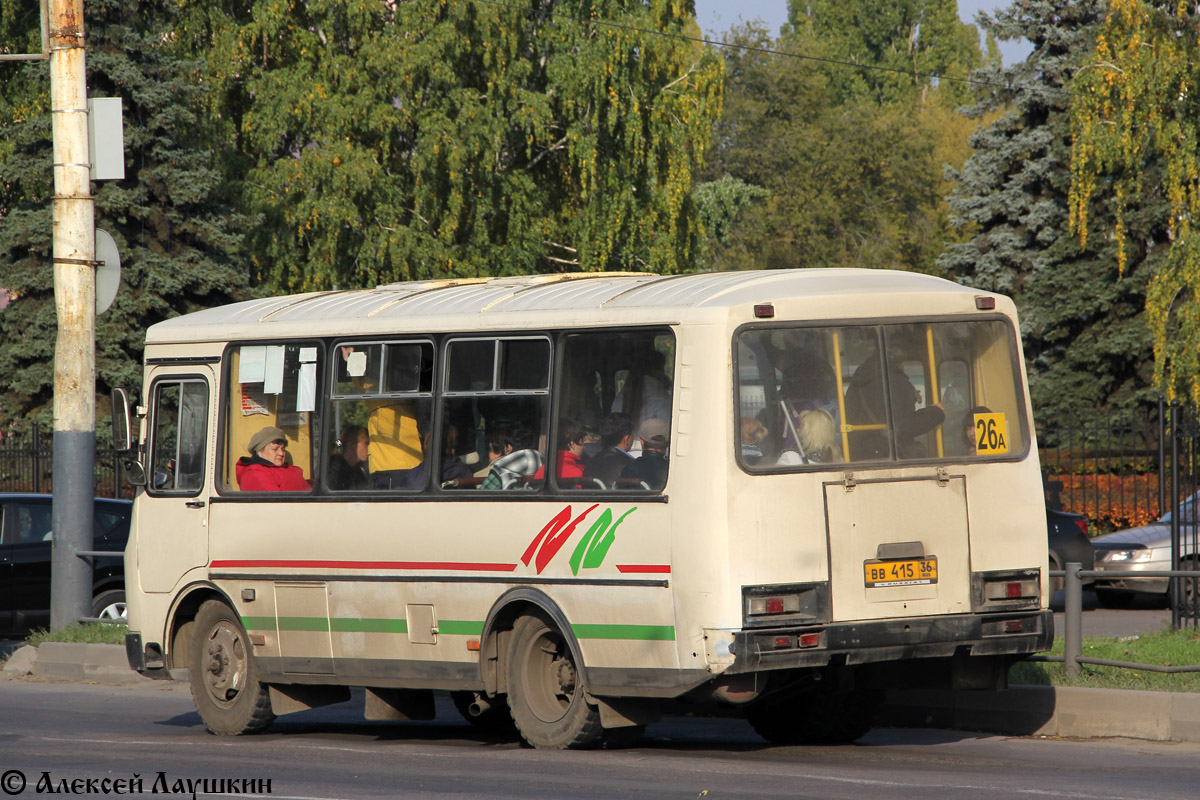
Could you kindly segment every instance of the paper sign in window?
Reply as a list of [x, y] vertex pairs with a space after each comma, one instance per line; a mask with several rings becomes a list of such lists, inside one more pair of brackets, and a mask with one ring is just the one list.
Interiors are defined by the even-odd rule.
[[266, 355], [264, 365], [264, 393], [277, 395], [283, 392], [284, 364], [285, 347], [281, 346], [268, 346], [266, 350]]
[[267, 347], [263, 346], [245, 346], [240, 348], [238, 382], [243, 384], [263, 382], [264, 378], [264, 367]]
[[297, 386], [296, 411], [315, 411], [316, 379], [316, 363], [301, 363], [299, 368]]
[[347, 374], [353, 378], [364, 377], [367, 367], [367, 354], [363, 351], [354, 351], [347, 356], [346, 361]]

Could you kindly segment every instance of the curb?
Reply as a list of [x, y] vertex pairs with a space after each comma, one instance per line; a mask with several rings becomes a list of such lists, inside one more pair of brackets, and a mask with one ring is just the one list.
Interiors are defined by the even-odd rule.
[[932, 727], [995, 733], [1008, 735], [1080, 738], [1122, 737], [1156, 741], [1200, 742], [1200, 694], [1090, 688], [1085, 687], [1015, 686], [1001, 692], [914, 690], [889, 692], [879, 723], [890, 727]]
[[5, 665], [3, 673], [16, 676], [32, 674], [36, 677], [49, 680], [102, 683], [107, 684], [131, 684], [150, 680], [131, 670], [128, 664], [125, 648], [121, 645], [47, 642], [37, 647], [25, 646], [16, 650]]

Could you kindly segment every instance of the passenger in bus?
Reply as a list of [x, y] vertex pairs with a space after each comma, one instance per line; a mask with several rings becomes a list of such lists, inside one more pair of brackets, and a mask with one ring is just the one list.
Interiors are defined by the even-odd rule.
[[740, 424], [740, 431], [741, 453], [743, 461], [750, 465], [760, 464], [764, 456], [762, 444], [768, 435], [768, 429], [762, 421], [749, 417], [742, 417]]
[[651, 418], [642, 423], [638, 433], [642, 444], [642, 454], [623, 468], [620, 478], [639, 481], [651, 490], [660, 491], [665, 485], [668, 471], [667, 450], [669, 439], [669, 426], [664, 420]]
[[[785, 449], [780, 455], [776, 463], [780, 466], [794, 466], [802, 464], [818, 464], [835, 463], [842, 460], [837, 440], [837, 433], [833, 416], [823, 409], [813, 409], [799, 412], [795, 418], [790, 441], [795, 444], [795, 449]], [[785, 412], [785, 417], [789, 425], [793, 425], [792, 417]]]
[[368, 455], [369, 437], [366, 429], [357, 425], [348, 425], [343, 429], [340, 439], [340, 453], [331, 457], [328, 484], [332, 490], [361, 490], [370, 488], [371, 484], [368, 468]]
[[[556, 456], [556, 476], [567, 488], [577, 488], [581, 485], [584, 472], [583, 450], [586, 433], [585, 428], [577, 422], [567, 419], [560, 419], [558, 426]], [[544, 467], [537, 471], [534, 478], [544, 477]]]
[[522, 426], [511, 431], [504, 443], [505, 454], [492, 463], [490, 472], [480, 485], [481, 490], [504, 490], [523, 487], [525, 478], [534, 478], [543, 467], [544, 461], [542, 454], [533, 448], [534, 434], [529, 428]]
[[977, 442], [976, 438], [977, 432], [975, 421], [975, 415], [980, 414], [988, 414], [992, 413], [991, 409], [985, 406], [975, 406], [968, 411], [963, 420], [962, 437], [965, 447], [965, 455], [972, 456], [977, 455]]
[[615, 411], [604, 418], [600, 431], [602, 451], [588, 462], [584, 474], [585, 481], [601, 481], [606, 487], [611, 488], [623, 470], [635, 458], [628, 452], [633, 443], [634, 426], [630, 415]]
[[457, 453], [458, 445], [458, 426], [449, 423], [445, 428], [445, 435], [443, 439], [443, 453], [440, 480], [442, 484], [455, 481], [469, 479], [474, 477], [473, 473]]
[[241, 457], [235, 465], [236, 479], [242, 491], [306, 491], [311, 489], [300, 468], [288, 463], [287, 438], [281, 429], [268, 425], [253, 435], [248, 444], [249, 457]]
[[479, 478], [486, 478], [491, 471], [492, 464], [505, 454], [505, 448], [508, 438], [506, 434], [500, 431], [493, 430], [488, 433], [486, 438], [488, 463], [481, 469], [474, 473], [474, 477]]
[[[369, 437], [369, 468], [373, 485], [378, 489], [419, 489], [424, 487], [427, 472], [416, 404], [410, 398], [371, 398], [363, 401], [368, 410], [367, 428]], [[417, 388], [420, 384], [421, 363], [417, 349], [398, 348], [388, 365], [388, 386]], [[342, 346], [343, 359], [348, 360], [354, 348], [349, 346]], [[361, 378], [355, 378], [355, 384], [361, 391], [369, 388]]]
[[637, 351], [625, 382], [613, 401], [611, 411], [629, 413], [639, 424], [647, 419], [656, 418], [669, 422], [671, 413], [671, 385], [665, 371], [665, 355], [647, 343]]
[[[917, 438], [932, 431], [945, 421], [945, 413], [939, 403], [918, 408], [920, 394], [902, 367], [904, 356], [902, 352], [889, 349], [887, 382], [898, 458], [919, 458], [927, 456], [927, 448]], [[885, 395], [878, 354], [873, 354], [856, 369], [845, 394], [846, 422], [851, 425], [886, 424]], [[868, 458], [886, 458], [889, 452], [886, 435], [882, 432], [868, 431], [852, 441], [852, 455], [856, 461]]]

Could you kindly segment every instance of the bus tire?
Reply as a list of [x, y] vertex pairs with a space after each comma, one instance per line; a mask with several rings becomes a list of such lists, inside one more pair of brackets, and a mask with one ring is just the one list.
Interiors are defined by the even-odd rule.
[[568, 642], [550, 619], [539, 612], [519, 617], [513, 629], [507, 663], [508, 700], [513, 720], [525, 741], [536, 749], [582, 748], [599, 744], [603, 733], [598, 708], [587, 704], [584, 684]]
[[259, 682], [257, 667], [247, 635], [237, 614], [224, 602], [209, 599], [200, 607], [193, 629], [193, 639], [189, 656], [189, 680], [195, 705], [209, 732], [220, 735], [237, 735], [260, 732], [270, 727], [275, 718], [271, 706], [267, 687]]
[[785, 745], [847, 744], [860, 738], [872, 728], [883, 701], [883, 692], [863, 690], [835, 693], [822, 688], [800, 692], [788, 697], [770, 696], [747, 707], [746, 718], [757, 733], [771, 743]]
[[491, 706], [479, 714], [471, 714], [470, 707], [475, 701], [476, 693], [469, 691], [452, 691], [450, 695], [455, 708], [466, 721], [479, 730], [497, 734], [504, 733], [513, 733], [515, 729], [506, 696], [498, 695], [487, 700]]

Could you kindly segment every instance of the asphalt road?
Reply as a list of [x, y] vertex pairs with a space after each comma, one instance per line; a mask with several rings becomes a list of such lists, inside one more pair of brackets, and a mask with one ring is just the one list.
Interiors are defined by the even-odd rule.
[[[425, 723], [367, 723], [352, 703], [281, 718], [267, 734], [237, 738], [214, 737], [203, 730], [185, 685], [158, 682], [119, 687], [53, 683], [0, 678], [0, 743], [0, 788], [10, 794], [23, 776], [27, 788], [14, 796], [34, 796], [39, 781], [60, 788], [73, 781], [130, 780], [139, 775], [143, 796], [190, 796], [188, 781], [228, 778], [270, 780], [270, 787], [238, 787], [233, 796], [305, 800], [341, 798], [436, 798], [504, 800], [543, 798], [691, 798], [753, 800], [757, 798], [822, 798], [860, 800], [865, 797], [968, 800], [992, 797], [1059, 797], [1095, 800], [1193, 800], [1200, 777], [1200, 745], [1123, 740], [1081, 741], [1015, 738], [944, 731], [876, 730], [854, 746], [801, 748], [765, 745], [742, 720], [669, 718], [649, 728], [641, 746], [627, 750], [570, 752], [535, 751], [508, 739], [483, 737], [463, 722], [444, 701], [437, 721]], [[199, 797], [215, 796], [200, 786]]]

